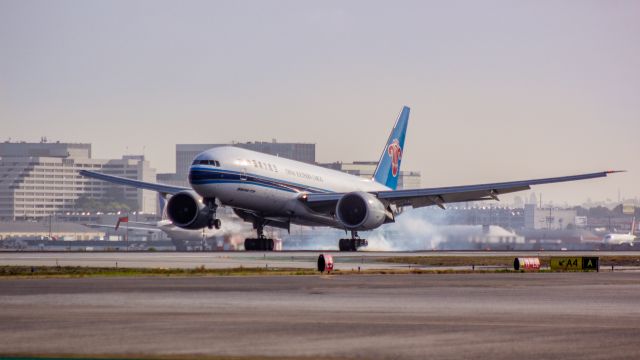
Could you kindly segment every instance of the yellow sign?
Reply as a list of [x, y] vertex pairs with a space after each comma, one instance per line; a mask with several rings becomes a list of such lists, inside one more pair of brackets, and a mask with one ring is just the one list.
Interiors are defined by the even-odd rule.
[[582, 257], [552, 257], [550, 260], [550, 267], [552, 271], [583, 271], [582, 262]]
[[550, 267], [552, 271], [588, 271], [592, 270], [597, 271], [599, 270], [599, 257], [552, 257], [550, 260]]

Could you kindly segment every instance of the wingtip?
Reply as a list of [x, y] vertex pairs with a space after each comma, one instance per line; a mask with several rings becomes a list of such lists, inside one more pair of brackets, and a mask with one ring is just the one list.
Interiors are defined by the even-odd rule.
[[607, 170], [609, 171], [605, 171], [605, 174], [622, 173], [624, 173], [628, 171], [626, 170]]

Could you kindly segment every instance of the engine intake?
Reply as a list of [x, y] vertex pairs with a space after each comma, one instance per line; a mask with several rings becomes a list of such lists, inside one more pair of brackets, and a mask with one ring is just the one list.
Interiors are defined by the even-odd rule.
[[373, 195], [365, 192], [353, 192], [344, 195], [338, 202], [336, 208], [336, 214], [339, 220], [347, 229], [354, 230], [372, 230], [382, 225], [385, 221], [387, 214], [384, 204]]
[[182, 191], [172, 196], [167, 203], [167, 215], [173, 224], [181, 228], [190, 229], [201, 229], [207, 226], [207, 224], [209, 217], [209, 209], [203, 202], [201, 197], [193, 191]]

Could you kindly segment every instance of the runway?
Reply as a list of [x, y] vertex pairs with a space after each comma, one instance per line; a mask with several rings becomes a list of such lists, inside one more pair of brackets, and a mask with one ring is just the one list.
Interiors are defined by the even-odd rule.
[[381, 262], [385, 258], [400, 256], [404, 257], [421, 256], [453, 256], [487, 257], [496, 256], [506, 257], [535, 256], [602, 256], [623, 255], [640, 257], [640, 251], [623, 251], [571, 252], [564, 251], [552, 252], [508, 252], [468, 251], [446, 252], [435, 251], [419, 252], [357, 252], [285, 251], [283, 252], [158, 252], [58, 252], [0, 252], [0, 265], [47, 266], [78, 266], [111, 267], [160, 268], [193, 268], [201, 266], [211, 269], [242, 267], [299, 268], [315, 268], [318, 255], [322, 253], [330, 253], [334, 258], [337, 269], [343, 270], [364, 269], [406, 269], [409, 265], [403, 264]]
[[32, 354], [173, 355], [200, 354], [230, 356], [315, 358], [418, 359], [430, 358], [447, 359], [472, 358], [510, 359], [623, 359], [640, 358], [638, 342], [640, 331], [640, 276], [632, 273], [494, 273], [480, 274], [238, 277], [23, 279], [1, 279], [0, 287], [0, 354]]

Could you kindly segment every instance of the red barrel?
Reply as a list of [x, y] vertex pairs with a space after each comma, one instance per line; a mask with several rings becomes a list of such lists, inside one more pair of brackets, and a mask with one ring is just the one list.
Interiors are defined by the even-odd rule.
[[318, 271], [330, 273], [333, 270], [334, 266], [332, 255], [324, 254], [320, 254], [319, 258], [318, 259]]
[[514, 269], [517, 270], [539, 270], [540, 268], [540, 262], [539, 258], [515, 258], [514, 263]]

